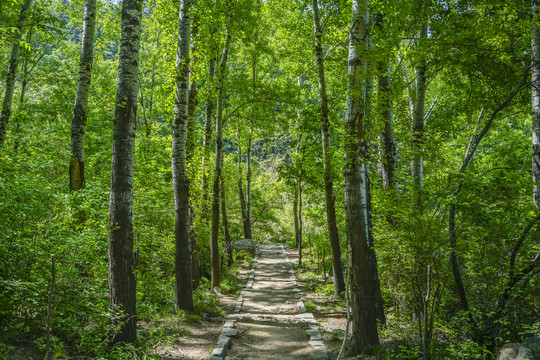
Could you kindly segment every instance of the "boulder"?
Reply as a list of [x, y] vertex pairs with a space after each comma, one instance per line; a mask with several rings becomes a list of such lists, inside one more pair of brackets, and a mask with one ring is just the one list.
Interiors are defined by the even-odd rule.
[[249, 253], [253, 256], [254, 256], [256, 251], [257, 245], [256, 241], [252, 239], [243, 239], [241, 240], [236, 240], [232, 242], [232, 249], [235, 251], [245, 251]]
[[504, 345], [500, 350], [497, 360], [540, 360], [540, 338], [536, 337], [532, 337], [524, 340], [522, 344], [514, 343], [509, 343]]

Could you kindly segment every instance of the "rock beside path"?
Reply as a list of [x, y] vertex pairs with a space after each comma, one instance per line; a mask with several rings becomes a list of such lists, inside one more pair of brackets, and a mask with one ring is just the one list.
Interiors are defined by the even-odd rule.
[[233, 251], [245, 251], [249, 253], [253, 256], [255, 255], [256, 250], [257, 246], [257, 242], [255, 240], [251, 239], [244, 239], [240, 240], [236, 240], [231, 243], [231, 244]]
[[501, 349], [498, 356], [497, 360], [540, 360], [540, 337], [531, 337], [524, 340], [522, 344], [516, 343], [509, 343], [504, 345]]

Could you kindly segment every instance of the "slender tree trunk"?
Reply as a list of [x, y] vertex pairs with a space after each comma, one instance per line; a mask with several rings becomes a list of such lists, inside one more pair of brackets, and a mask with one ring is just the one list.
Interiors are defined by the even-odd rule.
[[425, 60], [424, 63], [417, 68], [416, 89], [416, 96], [414, 104], [413, 123], [413, 157], [412, 172], [414, 184], [418, 192], [422, 190], [423, 172], [423, 158], [422, 154], [423, 148], [424, 122], [425, 97], [426, 87], [426, 78], [425, 74], [426, 70]]
[[[412, 125], [413, 137], [413, 150], [412, 173], [415, 195], [415, 206], [420, 212], [422, 208], [422, 196], [421, 198], [423, 175], [423, 159], [424, 127], [425, 105], [425, 97], [427, 86], [426, 78], [427, 62], [425, 55], [421, 55], [421, 58], [416, 68], [416, 80], [413, 117]], [[419, 34], [419, 42], [423, 43], [427, 40], [429, 17], [428, 18], [429, 0], [424, 0], [422, 6], [422, 27]], [[424, 51], [422, 48], [420, 51]]]
[[194, 311], [192, 291], [192, 282], [190, 268], [190, 236], [189, 183], [187, 163], [187, 151], [188, 143], [187, 139], [189, 94], [189, 63], [190, 27], [189, 10], [190, 0], [180, 0], [176, 70], [175, 101], [174, 122], [172, 128], [172, 168], [175, 203], [175, 263], [176, 295], [177, 305], [181, 310]]
[[536, 184], [533, 190], [533, 203], [538, 209], [540, 206], [540, 37], [539, 14], [540, 0], [531, 0], [532, 21], [533, 21], [531, 41], [532, 53], [532, 82], [531, 86], [532, 94], [532, 146], [533, 150], [532, 163], [533, 182]]
[[[20, 138], [21, 120], [20, 115], [21, 115], [24, 108], [24, 103], [27, 85], [27, 79], [25, 74], [23, 78], [21, 85], [21, 92], [19, 102], [18, 111], [18, 115], [19, 113], [18, 119], [15, 120], [15, 126], [14, 143], [13, 148], [17, 151], [20, 144]], [[23, 72], [27, 72], [26, 66], [23, 66]]]
[[298, 197], [298, 216], [297, 214], [298, 222], [298, 239], [299, 261], [299, 265], [301, 265], [302, 257], [302, 238], [303, 230], [302, 213], [303, 209], [302, 188], [302, 182], [300, 179], [297, 183]]
[[247, 235], [249, 231], [247, 224], [247, 212], [244, 191], [242, 185], [243, 180], [242, 173], [242, 153], [239, 135], [238, 138], [238, 189], [241, 208], [242, 218], [244, 232], [244, 236], [247, 240]]
[[[202, 212], [204, 213], [208, 210], [206, 206], [208, 198], [208, 192], [207, 188], [208, 178], [208, 172], [207, 170], [210, 157], [211, 149], [212, 129], [214, 106], [215, 99], [212, 93], [211, 85], [209, 85], [207, 95], [205, 117], [205, 128], [203, 142], [203, 154], [201, 167], [202, 175], [202, 181], [201, 188], [203, 192], [204, 207]], [[208, 75], [209, 79], [208, 83], [211, 83], [215, 75], [215, 60], [211, 59], [209, 63]]]
[[[30, 56], [30, 51], [26, 50], [27, 55], [23, 61], [22, 66], [22, 75], [21, 90], [19, 99], [18, 110], [18, 115], [15, 121], [15, 126], [14, 143], [13, 147], [16, 152], [18, 148], [20, 143], [21, 116], [22, 118], [24, 110], [25, 102], [26, 90], [28, 82], [28, 78], [30, 74], [30, 70], [28, 65]], [[31, 26], [27, 33], [27, 43], [31, 43], [33, 26]]]
[[[195, 114], [197, 103], [197, 96], [198, 94], [196, 82], [193, 80], [189, 87], [188, 119], [187, 142], [187, 151], [186, 158], [188, 167], [189, 179], [190, 185], [195, 176], [197, 170], [193, 162], [195, 154]], [[198, 253], [197, 236], [195, 222], [195, 209], [193, 196], [191, 196], [191, 190], [190, 193], [190, 201], [189, 226], [190, 232], [189, 236], [190, 240], [190, 248], [191, 260], [190, 265], [193, 289], [197, 288], [200, 280], [199, 275], [199, 268]]]
[[152, 63], [152, 69], [150, 91], [150, 96], [148, 108], [149, 117], [150, 117], [149, 121], [145, 124], [146, 130], [146, 136], [149, 138], [151, 134], [152, 126], [153, 122], [155, 121], [155, 117], [153, 109], [154, 98], [155, 78], [155, 72], [156, 68], [157, 56], [159, 52], [160, 45], [161, 29], [158, 30], [156, 41], [156, 47]]
[[79, 66], [79, 76], [75, 102], [72, 119], [71, 136], [70, 184], [70, 190], [75, 191], [85, 188], [84, 165], [84, 145], [87, 117], [87, 107], [89, 95], [89, 90], [91, 82], [91, 76], [93, 60], [93, 47], [95, 30], [96, 8], [96, 0], [85, 0], [85, 10], [83, 26], [82, 45]]
[[367, 40], [368, 6], [366, 0], [353, 0], [349, 42], [347, 106], [345, 124], [345, 147], [344, 186], [347, 235], [351, 251], [351, 258], [355, 260], [351, 262], [351, 300], [353, 315], [352, 320], [353, 328], [351, 345], [349, 351], [349, 356], [369, 352], [371, 346], [379, 344], [377, 329], [376, 315], [374, 311], [375, 305], [370, 267], [368, 240], [369, 242], [367, 180], [365, 176], [364, 151], [365, 147], [364, 132], [364, 107], [365, 85]]
[[300, 239], [299, 218], [298, 214], [299, 196], [299, 191], [297, 182], [296, 181], [293, 187], [294, 194], [293, 205], [293, 218], [295, 233], [295, 247], [297, 248], [299, 247]]
[[335, 295], [340, 296], [345, 290], [345, 284], [343, 274], [341, 259], [341, 252], [338, 232], [336, 220], [334, 192], [332, 174], [331, 155], [329, 141], [329, 130], [328, 107], [325, 76], [321, 41], [322, 33], [319, 18], [319, 12], [317, 0], [313, 0], [314, 35], [315, 39], [315, 50], [317, 61], [317, 65], [319, 84], [319, 92], [321, 100], [321, 127], [323, 146], [325, 192], [326, 197], [327, 223], [332, 253], [333, 274]]
[[[255, 118], [255, 112], [252, 104], [252, 110], [249, 131], [247, 150], [246, 167], [246, 210], [245, 233], [246, 239], [252, 239], [252, 231], [251, 208], [252, 203], [251, 198], [251, 181], [252, 173], [251, 162], [251, 158], [253, 135], [253, 122]], [[257, 89], [256, 82], [257, 55], [255, 52], [253, 56], [252, 69], [252, 95], [254, 100]], [[257, 34], [254, 38], [257, 39]]]
[[303, 215], [302, 217], [303, 209], [303, 192], [302, 179], [302, 175], [301, 177], [297, 183], [298, 189], [298, 238], [299, 246], [301, 246], [303, 239]]
[[222, 150], [223, 142], [222, 138], [223, 134], [222, 128], [223, 124], [222, 116], [223, 112], [224, 81], [231, 39], [229, 28], [227, 25], [225, 37], [226, 37], [219, 69], [216, 116], [216, 137], [215, 160], [214, 174], [213, 191], [212, 218], [210, 252], [211, 256], [211, 289], [220, 285], [220, 265], [218, 237], [219, 233], [220, 191], [220, 181], [222, 170], [221, 166], [223, 153]]
[[[228, 220], [226, 209], [226, 203], [225, 184], [224, 177], [222, 173], [220, 184], [221, 209], [222, 223], [225, 242], [225, 252], [227, 260], [227, 264], [230, 266], [232, 263], [232, 252], [231, 239], [229, 231]], [[222, 160], [222, 168], [223, 166], [223, 158]]]
[[4, 145], [6, 138], [7, 128], [11, 114], [11, 110], [16, 78], [16, 73], [19, 60], [20, 46], [20, 42], [22, 38], [23, 26], [26, 20], [27, 12], [32, 4], [32, 0], [24, 0], [21, 9], [16, 27], [16, 30], [12, 45], [11, 54], [7, 72], [5, 91], [2, 106], [2, 110], [0, 113], [0, 146]]
[[[469, 311], [469, 306], [465, 289], [461, 275], [458, 257], [457, 249], [457, 245], [455, 224], [455, 220], [456, 204], [451, 202], [449, 212], [449, 241], [451, 249], [450, 257], [450, 261], [452, 269], [454, 279], [458, 295], [460, 302], [461, 310], [465, 311]], [[454, 192], [456, 197], [459, 192], [458, 192]]]
[[252, 140], [253, 132], [253, 120], [251, 120], [249, 131], [248, 142], [247, 146], [246, 169], [246, 210], [245, 231], [245, 235], [246, 239], [252, 239], [252, 231], [251, 208], [252, 203], [251, 198], [251, 179], [252, 175], [251, 162]]
[[113, 325], [117, 331], [112, 342], [136, 344], [136, 284], [133, 272], [133, 233], [132, 224], [133, 180], [136, 118], [139, 68], [139, 56], [142, 10], [142, 2], [137, 0], [124, 0], [122, 6], [121, 33], [114, 126], [110, 197], [109, 206], [109, 249], [109, 271], [110, 305], [113, 315]]
[[375, 242], [373, 234], [372, 206], [371, 195], [371, 185], [369, 175], [369, 170], [366, 165], [364, 168], [366, 182], [367, 208], [368, 232], [369, 261], [370, 265], [370, 270], [374, 299], [375, 310], [377, 319], [382, 325], [386, 324], [386, 321], [384, 309], [384, 304], [382, 296], [378, 271], [378, 262], [375, 250]]
[[396, 190], [396, 184], [397, 154], [393, 131], [392, 95], [390, 76], [390, 67], [382, 65], [381, 68], [381, 74], [378, 78], [379, 90], [379, 107], [384, 123], [383, 129], [379, 136], [381, 160], [380, 166], [384, 189], [389, 190]]
[[[375, 249], [375, 242], [373, 232], [372, 207], [371, 198], [371, 187], [369, 173], [370, 169], [376, 170], [375, 160], [370, 157], [370, 140], [368, 127], [372, 124], [366, 123], [368, 119], [372, 119], [373, 107], [373, 98], [374, 82], [372, 72], [373, 67], [368, 60], [366, 67], [365, 79], [364, 114], [363, 128], [364, 136], [363, 142], [364, 176], [366, 184], [366, 209], [368, 236], [368, 241], [370, 273], [371, 286], [373, 290], [373, 295], [376, 317], [381, 324], [385, 324], [386, 322], [378, 272], [377, 259]], [[375, 47], [370, 36], [367, 36], [367, 52], [373, 55]]]
[[[302, 206], [301, 202], [302, 198], [301, 193], [302, 189], [303, 167], [303, 158], [302, 156], [300, 163], [298, 158], [300, 153], [303, 137], [301, 132], [298, 137], [297, 145], [295, 151], [295, 166], [300, 173], [298, 174], [294, 184], [294, 198], [293, 209], [294, 215], [295, 237], [295, 245], [298, 249], [302, 241]], [[297, 107], [297, 127], [299, 132], [301, 122], [301, 109]], [[297, 78], [299, 88], [301, 91], [301, 78], [299, 75]]]

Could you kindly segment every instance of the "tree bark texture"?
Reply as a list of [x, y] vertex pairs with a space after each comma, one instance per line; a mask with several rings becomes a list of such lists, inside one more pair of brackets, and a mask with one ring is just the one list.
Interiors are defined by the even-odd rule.
[[345, 285], [342, 268], [340, 244], [336, 220], [334, 192], [332, 174], [331, 155], [329, 141], [329, 131], [328, 106], [324, 68], [321, 39], [322, 35], [322, 30], [320, 25], [318, 4], [317, 0], [313, 0], [314, 38], [315, 36], [315, 53], [317, 61], [317, 67], [319, 83], [319, 93], [321, 100], [321, 125], [323, 154], [324, 160], [324, 176], [327, 219], [327, 223], [332, 253], [334, 288], [335, 295], [338, 296], [345, 291]]
[[96, 12], [96, 0], [85, 0], [85, 6], [83, 26], [82, 45], [79, 66], [79, 75], [72, 120], [71, 133], [71, 157], [69, 169], [70, 177], [70, 190], [75, 191], [85, 188], [84, 165], [84, 155], [85, 137], [87, 117], [87, 109], [93, 61], [93, 55], [95, 28]]
[[[197, 97], [198, 93], [197, 88], [197, 83], [193, 80], [189, 87], [188, 119], [187, 142], [187, 152], [186, 156], [188, 169], [190, 189], [191, 189], [191, 182], [195, 177], [197, 169], [194, 163], [195, 147], [195, 126], [196, 121], [195, 116], [196, 107], [198, 102]], [[193, 289], [197, 288], [200, 282], [199, 273], [198, 248], [195, 221], [195, 207], [193, 197], [190, 192], [190, 208], [189, 223], [190, 229], [190, 249], [191, 259], [190, 266]], [[190, 65], [190, 75], [193, 68], [193, 64]]]
[[299, 265], [301, 265], [302, 255], [302, 236], [303, 230], [302, 213], [303, 209], [302, 188], [302, 183], [300, 179], [297, 183], [298, 199], [298, 212], [297, 216], [298, 222], [298, 241], [299, 261]]
[[293, 218], [295, 233], [295, 246], [298, 248], [300, 241], [300, 235], [299, 220], [298, 213], [299, 197], [299, 193], [298, 184], [299, 183], [295, 182], [293, 190], [294, 191], [293, 208]]
[[[20, 144], [21, 128], [21, 122], [24, 115], [25, 102], [26, 96], [26, 91], [30, 74], [32, 67], [29, 67], [31, 51], [27, 49], [26, 53], [27, 56], [23, 58], [21, 67], [22, 77], [20, 94], [17, 115], [14, 121], [15, 125], [14, 138], [14, 142], [13, 147], [16, 152]], [[33, 26], [31, 26], [26, 35], [27, 39], [26, 40], [27, 43], [31, 43], [32, 39], [33, 31]]]
[[[227, 262], [229, 266], [232, 264], [232, 250], [231, 239], [229, 230], [227, 213], [226, 208], [226, 201], [225, 186], [224, 175], [221, 176], [220, 185], [221, 211], [222, 219], [222, 224], [225, 243], [225, 249], [224, 253], [226, 254]], [[223, 163], [222, 166], [223, 168]]]
[[222, 131], [223, 121], [222, 117], [223, 111], [224, 81], [231, 39], [228, 25], [226, 29], [224, 49], [223, 47], [222, 56], [219, 68], [216, 115], [216, 136], [215, 159], [213, 189], [212, 214], [211, 239], [210, 245], [211, 263], [211, 289], [220, 285], [220, 269], [219, 246], [218, 240], [219, 232], [220, 198], [220, 179], [222, 174], [223, 138], [223, 129]]
[[532, 82], [531, 86], [532, 94], [532, 146], [533, 150], [532, 161], [532, 165], [533, 181], [535, 185], [533, 192], [533, 203], [538, 209], [540, 206], [540, 39], [539, 12], [540, 0], [531, 0], [532, 21], [533, 21], [531, 40], [532, 54]]
[[371, 193], [371, 185], [369, 175], [369, 168], [365, 165], [364, 170], [366, 182], [367, 208], [368, 230], [368, 239], [369, 255], [370, 273], [372, 284], [375, 307], [376, 317], [380, 324], [386, 324], [386, 321], [384, 309], [384, 304], [382, 296], [378, 270], [378, 262], [375, 249], [375, 242], [373, 234], [372, 204]]
[[[188, 94], [188, 114], [187, 133], [186, 154], [186, 158], [190, 174], [195, 172], [195, 166], [192, 165], [195, 154], [195, 144], [196, 122], [195, 114], [196, 108], [198, 104], [197, 98], [198, 92], [197, 88], [197, 84], [194, 80], [193, 83], [189, 83]], [[188, 78], [192, 76], [189, 74]], [[190, 72], [191, 75], [191, 69]]]
[[461, 275], [459, 264], [457, 249], [457, 244], [455, 224], [455, 220], [456, 204], [451, 202], [449, 212], [449, 241], [451, 250], [450, 255], [450, 261], [452, 269], [454, 280], [460, 303], [461, 310], [465, 311], [469, 311], [469, 306], [465, 289]]
[[[295, 151], [295, 166], [301, 172], [298, 174], [294, 184], [294, 200], [293, 205], [295, 233], [295, 245], [297, 249], [302, 241], [302, 191], [303, 169], [303, 156], [300, 162], [298, 161], [301, 153], [302, 142], [303, 138], [301, 132], [298, 136], [297, 145]], [[301, 109], [297, 107], [297, 125], [298, 131], [300, 131], [301, 121]], [[299, 75], [297, 78], [299, 88], [301, 91], [301, 78]]]
[[12, 45], [10, 58], [6, 78], [5, 92], [2, 104], [2, 110], [0, 113], [0, 147], [4, 144], [6, 139], [7, 129], [11, 114], [12, 103], [15, 86], [16, 74], [19, 61], [20, 47], [20, 42], [22, 38], [23, 26], [26, 20], [27, 12], [32, 4], [32, 0], [24, 0], [20, 12], [16, 27], [16, 30]]
[[379, 102], [379, 107], [381, 116], [384, 122], [384, 126], [379, 136], [381, 160], [380, 166], [384, 189], [396, 189], [396, 183], [397, 155], [395, 141], [393, 131], [392, 94], [390, 75], [390, 66], [380, 68], [381, 74], [378, 78], [379, 92], [378, 90]]
[[349, 40], [347, 108], [345, 117], [344, 180], [345, 206], [347, 235], [351, 252], [351, 287], [352, 323], [353, 327], [351, 344], [348, 355], [354, 355], [369, 352], [371, 346], [379, 344], [376, 321], [374, 292], [371, 276], [368, 243], [369, 239], [367, 195], [367, 180], [365, 176], [364, 151], [364, 115], [365, 79], [367, 63], [366, 56], [369, 35], [367, 30], [368, 16], [368, 5], [366, 0], [353, 0]]
[[137, 0], [124, 0], [122, 6], [121, 34], [119, 56], [118, 77], [115, 112], [109, 209], [109, 238], [108, 242], [109, 266], [110, 305], [113, 315], [113, 324], [116, 330], [113, 342], [136, 343], [136, 284], [133, 272], [133, 230], [132, 225], [133, 183], [136, 117], [139, 76], [139, 56], [142, 10], [142, 2]]
[[[252, 203], [251, 198], [251, 183], [252, 173], [251, 162], [251, 158], [253, 135], [253, 122], [255, 115], [253, 104], [251, 108], [252, 110], [249, 131], [248, 139], [248, 143], [246, 151], [247, 155], [246, 160], [246, 219], [244, 224], [245, 228], [245, 235], [246, 239], [252, 239], [252, 231], [251, 208]], [[253, 101], [256, 93], [256, 79], [257, 57], [255, 52], [253, 56], [252, 69], [252, 99]]]
[[252, 144], [253, 128], [253, 121], [251, 121], [249, 130], [248, 141], [246, 152], [247, 153], [246, 160], [246, 210], [245, 231], [245, 235], [246, 239], [252, 239], [252, 231], [251, 208], [252, 203], [251, 198], [251, 180], [252, 176], [251, 161]]
[[189, 95], [189, 61], [190, 29], [189, 8], [191, 0], [180, 0], [178, 35], [176, 66], [175, 101], [174, 120], [172, 127], [172, 168], [175, 205], [175, 265], [176, 295], [177, 305], [181, 310], [194, 311], [190, 265], [191, 256], [190, 251], [190, 230], [189, 183], [187, 161], [187, 138]]
[[[303, 170], [303, 158], [300, 164], [300, 173], [295, 181], [294, 186], [294, 200], [293, 207], [294, 215], [295, 237], [296, 247], [299, 253], [299, 265], [303, 264], [302, 263], [302, 236], [303, 230], [302, 213], [303, 209], [302, 192]], [[296, 157], [297, 160], [300, 153], [303, 136], [300, 133], [295, 151]], [[299, 111], [297, 111], [298, 117], [300, 119]]]
[[[421, 194], [423, 178], [423, 159], [424, 127], [425, 105], [425, 97], [427, 86], [426, 78], [427, 62], [425, 55], [421, 55], [418, 63], [416, 66], [416, 79], [414, 105], [412, 124], [413, 137], [412, 150], [413, 154], [412, 169], [412, 173], [415, 195], [415, 205], [418, 210], [421, 210], [422, 204]], [[428, 16], [429, 0], [424, 0], [422, 4], [422, 26], [419, 35], [419, 44], [423, 44], [427, 39], [429, 19]], [[424, 52], [424, 49], [419, 50]]]
[[[212, 128], [214, 108], [214, 102], [215, 100], [212, 93], [211, 87], [209, 84], [206, 102], [205, 119], [205, 128], [203, 142], [203, 154], [201, 167], [202, 175], [202, 182], [201, 187], [203, 194], [204, 205], [203, 214], [207, 211], [206, 205], [208, 198], [207, 184], [208, 180], [208, 173], [207, 169], [210, 157], [211, 150]], [[211, 59], [208, 66], [208, 71], [209, 83], [212, 82], [215, 75], [215, 63], [214, 59]]]
[[238, 139], [238, 192], [241, 208], [242, 219], [244, 232], [244, 236], [247, 240], [247, 235], [249, 232], [247, 225], [247, 216], [246, 201], [244, 192], [242, 184], [243, 180], [242, 173], [242, 152], [240, 143], [240, 139]]

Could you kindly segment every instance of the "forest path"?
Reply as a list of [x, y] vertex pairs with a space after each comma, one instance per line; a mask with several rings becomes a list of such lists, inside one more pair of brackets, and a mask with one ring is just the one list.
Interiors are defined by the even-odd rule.
[[312, 313], [306, 313], [301, 293], [297, 286], [296, 280], [289, 256], [295, 256], [295, 252], [287, 253], [283, 244], [263, 244], [259, 249], [246, 287], [242, 290], [237, 303], [235, 313], [228, 316], [216, 347], [213, 352], [210, 359], [214, 360], [227, 358], [231, 360], [254, 359], [328, 359], [326, 348], [323, 343], [315, 320]]

